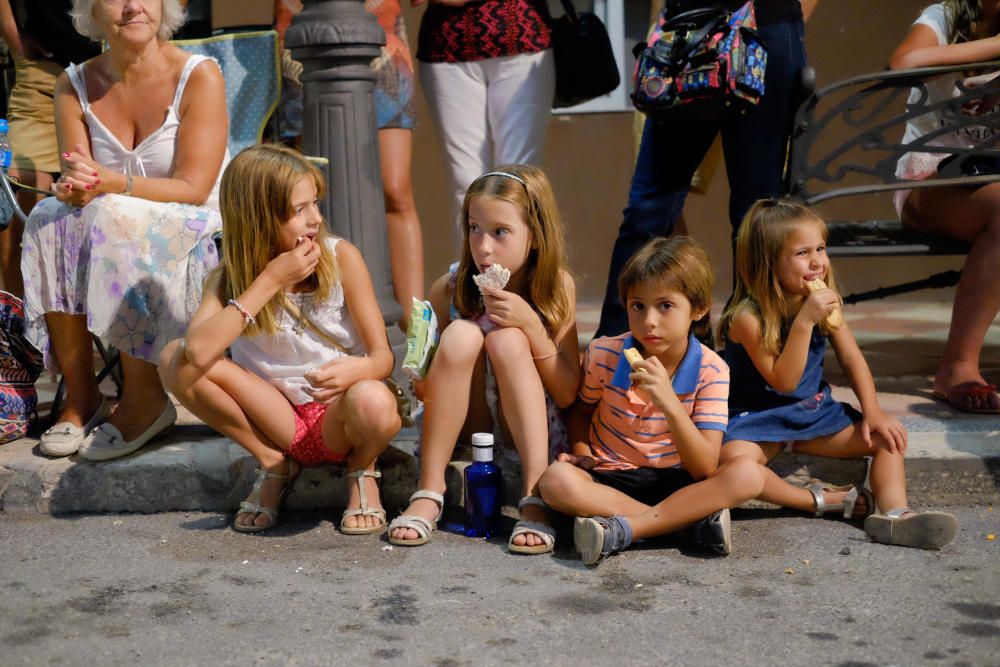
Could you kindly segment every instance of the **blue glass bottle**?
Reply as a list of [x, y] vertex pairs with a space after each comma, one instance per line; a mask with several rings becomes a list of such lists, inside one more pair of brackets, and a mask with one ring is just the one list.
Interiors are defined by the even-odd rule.
[[465, 534], [470, 537], [491, 537], [499, 531], [501, 518], [501, 509], [503, 502], [503, 491], [502, 472], [493, 462], [493, 435], [489, 433], [476, 433], [472, 435], [473, 463], [466, 467], [464, 475], [465, 479]]

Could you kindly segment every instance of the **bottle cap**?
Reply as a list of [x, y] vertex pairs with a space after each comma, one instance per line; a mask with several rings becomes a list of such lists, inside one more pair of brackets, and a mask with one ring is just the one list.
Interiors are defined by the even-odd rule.
[[4, 118], [0, 118], [0, 132], [7, 132], [8, 130], [8, 121]]
[[493, 459], [493, 449], [494, 441], [492, 433], [474, 433], [471, 438], [471, 442], [473, 449], [473, 460], [476, 462], [491, 462]]

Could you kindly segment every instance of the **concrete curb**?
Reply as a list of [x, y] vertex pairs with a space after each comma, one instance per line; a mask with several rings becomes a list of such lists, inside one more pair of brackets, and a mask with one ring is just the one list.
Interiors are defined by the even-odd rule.
[[[177, 426], [158, 442], [127, 458], [102, 463], [89, 463], [76, 458], [50, 459], [37, 453], [36, 440], [25, 439], [0, 447], [0, 509], [6, 512], [57, 514], [107, 512], [132, 512], [147, 513], [178, 510], [233, 511], [249, 492], [256, 468], [255, 461], [233, 442], [221, 437], [205, 426]], [[910, 432], [907, 469], [910, 498], [915, 507], [1000, 503], [1000, 432], [995, 419], [962, 422], [962, 428], [915, 416], [903, 420]], [[414, 428], [402, 431], [381, 460], [383, 499], [390, 511], [404, 508], [419, 479], [416, 453], [418, 434]], [[339, 467], [323, 467], [304, 470], [289, 497], [289, 509], [342, 508], [348, 482]], [[781, 474], [800, 484], [813, 477], [836, 483], [857, 482], [865, 472], [862, 462], [825, 459], [796, 454], [781, 454], [771, 465]], [[453, 460], [446, 474], [449, 508], [463, 505], [463, 472], [468, 460]], [[509, 504], [514, 505], [521, 494], [518, 465], [501, 458]], [[468, 458], [459, 450], [458, 459]], [[932, 421], [938, 430], [929, 430]]]

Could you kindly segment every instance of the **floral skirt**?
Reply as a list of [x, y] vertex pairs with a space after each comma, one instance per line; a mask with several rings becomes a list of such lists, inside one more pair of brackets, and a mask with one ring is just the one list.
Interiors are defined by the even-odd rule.
[[222, 227], [220, 215], [215, 209], [184, 204], [155, 202], [133, 197], [104, 194], [82, 208], [66, 205], [51, 196], [34, 207], [24, 230], [22, 259], [28, 339], [44, 353], [47, 366], [50, 362], [48, 334], [43, 315], [52, 312], [86, 315], [88, 329], [109, 344], [130, 355], [157, 364], [160, 351], [170, 341], [184, 335], [191, 316], [199, 305], [203, 284], [208, 272], [218, 264], [218, 254], [211, 235]]

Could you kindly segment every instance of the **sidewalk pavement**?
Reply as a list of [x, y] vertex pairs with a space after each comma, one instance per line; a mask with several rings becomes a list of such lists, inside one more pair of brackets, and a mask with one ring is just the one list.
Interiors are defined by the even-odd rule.
[[[918, 507], [949, 505], [982, 505], [1000, 502], [1000, 416], [962, 414], [931, 398], [928, 382], [946, 336], [951, 307], [943, 303], [881, 302], [851, 306], [844, 312], [873, 370], [884, 410], [898, 417], [910, 433], [906, 460], [911, 502]], [[37, 440], [28, 438], [0, 447], [0, 507], [3, 511], [59, 514], [83, 512], [159, 512], [173, 510], [233, 510], [249, 492], [256, 466], [254, 460], [234, 443], [215, 434], [184, 409], [179, 409], [179, 423], [165, 436], [130, 457], [103, 463], [89, 463], [76, 458], [50, 459], [37, 452]], [[380, 461], [384, 502], [390, 510], [402, 508], [416, 486], [418, 466], [415, 456], [419, 435], [416, 429], [404, 429]], [[289, 508], [342, 507], [347, 487], [342, 468], [322, 467], [303, 471], [288, 499]], [[864, 464], [782, 453], [774, 463], [776, 469], [802, 483], [813, 476], [834, 483], [856, 482], [864, 475]], [[462, 470], [468, 463], [468, 452], [460, 449], [448, 472], [448, 502], [452, 507], [462, 504]], [[995, 381], [1000, 373], [1000, 325], [989, 331], [983, 353], [983, 371]], [[853, 402], [854, 398], [831, 353], [826, 363], [836, 398]], [[521, 491], [516, 465], [504, 464], [508, 504], [515, 505]], [[589, 340], [596, 323], [596, 308], [582, 308], [579, 317], [582, 341]], [[51, 400], [53, 385], [42, 386], [42, 402]]]

